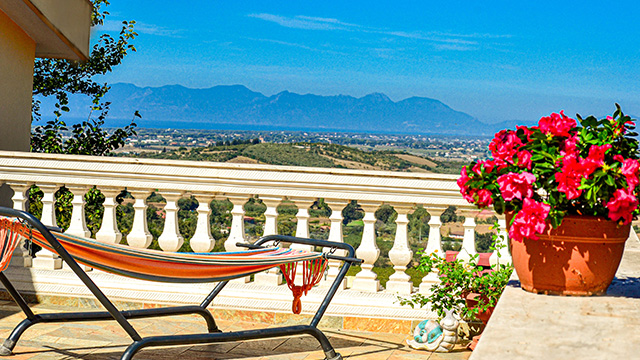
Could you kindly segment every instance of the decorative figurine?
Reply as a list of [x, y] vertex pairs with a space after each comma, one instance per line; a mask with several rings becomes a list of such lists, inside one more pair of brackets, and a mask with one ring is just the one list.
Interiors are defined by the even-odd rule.
[[414, 330], [414, 339], [406, 341], [408, 345], [415, 349], [439, 352], [450, 352], [458, 341], [457, 330], [460, 322], [453, 316], [453, 310], [449, 310], [445, 309], [445, 316], [440, 323], [433, 320], [426, 320], [419, 323]]

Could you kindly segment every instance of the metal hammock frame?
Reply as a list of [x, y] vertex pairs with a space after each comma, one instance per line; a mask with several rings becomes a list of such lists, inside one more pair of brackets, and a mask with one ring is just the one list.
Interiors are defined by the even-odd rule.
[[[253, 244], [238, 243], [237, 245], [253, 249], [264, 249], [266, 243], [273, 242], [295, 243], [320, 247], [346, 250], [348, 256], [336, 256], [332, 251], [322, 254], [324, 258], [342, 261], [343, 265], [330, 287], [309, 325], [297, 325], [228, 332], [223, 332], [218, 328], [212, 315], [207, 308], [230, 280], [220, 281], [199, 305], [129, 310], [118, 310], [44, 224], [32, 215], [26, 212], [10, 208], [0, 207], [0, 215], [19, 219], [41, 233], [50, 246], [78, 277], [104, 307], [108, 311], [98, 311], [34, 314], [27, 303], [11, 283], [4, 273], [0, 271], [0, 280], [9, 294], [25, 314], [26, 319], [19, 323], [0, 347], [0, 356], [10, 356], [21, 335], [31, 326], [40, 323], [53, 323], [116, 320], [133, 341], [122, 354], [121, 359], [129, 360], [142, 348], [158, 346], [203, 344], [302, 335], [311, 335], [320, 343], [327, 360], [341, 360], [342, 356], [336, 352], [326, 336], [317, 326], [352, 264], [359, 264], [363, 261], [356, 258], [354, 247], [345, 243], [278, 235], [262, 237]], [[202, 316], [207, 325], [208, 333], [141, 337], [127, 319], [147, 318], [178, 315], [195, 314]]]

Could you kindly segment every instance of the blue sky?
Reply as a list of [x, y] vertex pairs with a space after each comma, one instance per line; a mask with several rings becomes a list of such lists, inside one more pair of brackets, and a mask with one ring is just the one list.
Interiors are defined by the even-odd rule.
[[615, 102], [619, 102], [626, 113], [640, 116], [640, 4], [634, 1], [603, 2], [597, 1], [346, 1], [163, 1], [112, 0], [106, 25], [96, 33], [116, 30], [122, 20], [136, 20], [139, 36], [135, 41], [136, 51], [104, 79], [109, 82], [127, 82], [142, 86], [182, 85], [194, 88], [203, 88], [224, 84], [241, 84], [270, 96], [284, 90], [325, 95], [345, 94], [358, 97], [374, 92], [386, 93], [394, 102], [414, 95], [433, 98], [487, 122], [506, 120], [536, 120], [544, 115], [564, 109], [568, 114], [601, 115], [613, 112]]

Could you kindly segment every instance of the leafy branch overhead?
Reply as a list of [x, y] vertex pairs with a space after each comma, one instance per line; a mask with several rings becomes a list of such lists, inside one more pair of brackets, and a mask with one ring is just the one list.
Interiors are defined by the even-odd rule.
[[[32, 151], [38, 152], [104, 155], [123, 145], [126, 138], [135, 134], [135, 121], [110, 135], [102, 129], [109, 109], [109, 103], [101, 101], [110, 88], [108, 84], [96, 81], [94, 77], [107, 74], [120, 64], [129, 51], [137, 51], [131, 42], [138, 35], [134, 29], [135, 21], [123, 21], [118, 37], [114, 38], [108, 34], [101, 35], [93, 47], [88, 60], [84, 62], [78, 62], [61, 59], [36, 59], [34, 68], [32, 114], [33, 121], [39, 121], [43, 116], [40, 111], [40, 101], [36, 96], [46, 97], [53, 96], [56, 100], [53, 120], [47, 121], [46, 125], [36, 127], [32, 134]], [[92, 98], [92, 105], [88, 119], [80, 124], [73, 125], [71, 131], [61, 118], [64, 113], [69, 111], [69, 94], [83, 94]], [[93, 0], [92, 26], [103, 26], [105, 17], [109, 14], [104, 8], [110, 4], [108, 0]], [[63, 135], [70, 130], [70, 138], [65, 140]], [[141, 117], [136, 110], [132, 118]]]

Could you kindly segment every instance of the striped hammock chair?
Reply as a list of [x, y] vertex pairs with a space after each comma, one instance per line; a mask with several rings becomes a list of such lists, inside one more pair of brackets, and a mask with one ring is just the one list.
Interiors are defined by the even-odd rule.
[[[281, 268], [288, 285], [294, 294], [293, 313], [300, 313], [300, 297], [320, 281], [328, 263], [322, 253], [276, 247], [233, 252], [211, 253], [182, 253], [133, 248], [125, 245], [104, 243], [96, 240], [52, 231], [51, 233], [77, 262], [93, 268], [120, 275], [144, 280], [179, 283], [216, 282], [248, 276], [277, 266]], [[22, 238], [26, 239], [52, 252], [56, 252], [42, 234], [15, 218], [0, 217], [0, 271], [4, 271], [7, 267], [14, 251]], [[295, 285], [297, 262], [303, 261], [303, 285]]]

